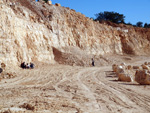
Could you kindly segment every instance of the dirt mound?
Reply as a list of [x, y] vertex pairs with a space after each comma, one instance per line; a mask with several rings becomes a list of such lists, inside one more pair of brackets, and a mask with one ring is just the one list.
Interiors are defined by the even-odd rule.
[[87, 66], [90, 65], [85, 63], [87, 63], [86, 60], [87, 59], [82, 59], [81, 57], [83, 56], [79, 56], [75, 54], [68, 53], [64, 53], [55, 48], [53, 48], [54, 57], [55, 61], [59, 63], [59, 64], [63, 64], [75, 66], [75, 65], [82, 66]]

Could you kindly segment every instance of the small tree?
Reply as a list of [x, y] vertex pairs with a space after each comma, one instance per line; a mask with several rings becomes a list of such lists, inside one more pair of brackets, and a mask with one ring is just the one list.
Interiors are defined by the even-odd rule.
[[145, 23], [144, 26], [144, 28], [150, 28], [150, 24]]
[[115, 13], [117, 12], [112, 12], [104, 11], [106, 12], [101, 12], [97, 14], [95, 14], [96, 18], [95, 20], [102, 21], [103, 20], [110, 21], [114, 23], [118, 23], [116, 24], [121, 23], [125, 23], [124, 20], [125, 16], [123, 14]]
[[49, 0], [43, 0], [47, 3]]
[[136, 23], [136, 26], [139, 27], [143, 27], [143, 22], [140, 22], [140, 21]]
[[146, 22], [144, 25], [144, 28], [147, 28], [148, 26], [148, 24]]
[[127, 25], [133, 25], [129, 22], [127, 23], [125, 24]]

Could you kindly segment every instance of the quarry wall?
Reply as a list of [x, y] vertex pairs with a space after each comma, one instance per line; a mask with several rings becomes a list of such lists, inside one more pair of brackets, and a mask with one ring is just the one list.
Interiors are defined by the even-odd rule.
[[13, 1], [9, 0], [5, 0], [0, 2], [0, 58], [1, 62], [15, 64], [19, 64], [24, 61], [30, 62], [35, 60], [44, 62], [55, 63], [53, 51], [53, 48], [56, 48], [62, 52], [67, 53], [71, 53], [71, 49], [69, 52], [67, 48], [77, 48], [89, 54], [95, 55], [116, 54], [120, 54], [145, 55], [149, 54], [150, 47], [149, 43], [150, 39], [150, 29], [138, 28], [121, 24], [120, 25], [112, 24], [112, 25], [105, 23], [100, 23], [93, 20], [84, 16], [84, 15], [69, 8], [41, 3], [30, 0], [23, 1], [19, 0], [15, 0]]

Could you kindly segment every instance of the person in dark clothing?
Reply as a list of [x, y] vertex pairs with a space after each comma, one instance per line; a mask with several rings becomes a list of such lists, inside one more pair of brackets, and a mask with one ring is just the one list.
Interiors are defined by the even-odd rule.
[[34, 68], [34, 64], [32, 63], [30, 63], [30, 68], [33, 69]]
[[95, 66], [93, 57], [92, 60], [92, 66]]
[[2, 67], [1, 69], [0, 67], [0, 73], [4, 72], [3, 71]]
[[21, 63], [21, 68], [25, 69], [26, 67], [25, 62]]

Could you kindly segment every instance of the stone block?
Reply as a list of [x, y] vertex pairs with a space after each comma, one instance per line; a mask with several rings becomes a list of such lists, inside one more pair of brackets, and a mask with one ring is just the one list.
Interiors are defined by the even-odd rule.
[[135, 81], [142, 85], [150, 85], [150, 73], [146, 70], [137, 70], [135, 74]]

